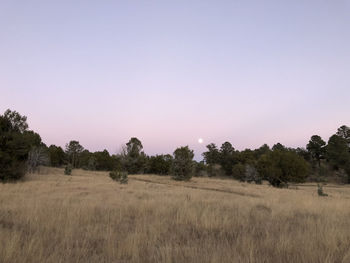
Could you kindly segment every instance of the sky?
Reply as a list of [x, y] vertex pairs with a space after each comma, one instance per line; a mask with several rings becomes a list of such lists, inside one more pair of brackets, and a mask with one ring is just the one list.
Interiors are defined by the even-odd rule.
[[[209, 143], [221, 144], [227, 140], [237, 149], [256, 148], [267, 142], [270, 146], [278, 142], [290, 147], [305, 146], [312, 134], [317, 134], [327, 140], [342, 124], [350, 126], [350, 0], [328, 0], [252, 1], [248, 0], [214, 1], [115, 1], [65, 1], [33, 1], [0, 0], [0, 114], [9, 108], [27, 116], [30, 129], [39, 133], [45, 143], [63, 146], [70, 140], [77, 140], [90, 151], [107, 150], [115, 154], [132, 136], [140, 139], [147, 154], [172, 153], [177, 147], [188, 145], [195, 150], [197, 160], [201, 159], [201, 154]], [[204, 138], [202, 144], [197, 143], [199, 138]]]

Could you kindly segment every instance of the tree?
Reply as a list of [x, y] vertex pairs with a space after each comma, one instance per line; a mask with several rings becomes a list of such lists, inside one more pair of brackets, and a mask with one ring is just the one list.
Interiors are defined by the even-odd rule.
[[[101, 170], [110, 171], [115, 169], [116, 167], [114, 159], [110, 156], [109, 152], [105, 149], [104, 151], [100, 152], [96, 152], [92, 155], [96, 161], [95, 164], [97, 170]], [[91, 159], [90, 161], [92, 162]]]
[[173, 159], [171, 155], [167, 154], [168, 155], [158, 155], [149, 157], [147, 161], [147, 167], [146, 172], [149, 173], [154, 174], [165, 175], [170, 174], [171, 167]]
[[286, 147], [280, 143], [276, 143], [278, 144], [273, 145], [272, 150], [275, 151], [277, 150], [282, 151], [286, 150]]
[[307, 151], [307, 149], [299, 147], [296, 149], [295, 150], [295, 151], [298, 155], [302, 157], [307, 161], [309, 162], [311, 157], [309, 151]]
[[334, 135], [329, 138], [328, 145], [327, 144], [326, 152], [327, 158], [333, 166], [333, 167], [337, 169], [342, 168], [344, 169], [349, 165], [350, 161], [350, 154], [348, 150], [348, 145], [346, 139], [337, 135]]
[[259, 159], [257, 167], [258, 172], [262, 177], [264, 179], [268, 180], [271, 185], [277, 187], [282, 187], [286, 186], [288, 182], [295, 182], [299, 183], [304, 182], [307, 176], [309, 169], [308, 163], [301, 157], [292, 151], [284, 150], [285, 151], [278, 150], [274, 150], [264, 155]]
[[235, 156], [235, 150], [229, 142], [224, 142], [226, 143], [223, 143], [220, 149], [220, 163], [226, 175], [232, 175], [232, 169], [235, 163], [236, 164], [237, 162]]
[[202, 156], [204, 157], [204, 161], [209, 165], [219, 164], [220, 154], [220, 153], [217, 147], [214, 143], [212, 143], [206, 146], [208, 150], [208, 151], [203, 153]]
[[321, 164], [321, 159], [323, 159], [325, 154], [325, 148], [326, 142], [322, 140], [322, 138], [321, 137], [317, 135], [313, 135], [310, 140], [306, 147], [312, 158], [316, 161], [317, 161], [319, 168]]
[[27, 166], [28, 172], [32, 173], [37, 171], [38, 167], [42, 165], [47, 165], [51, 162], [50, 161], [48, 150], [47, 147], [43, 146], [33, 146], [28, 155], [27, 164]]
[[140, 155], [143, 148], [143, 146], [141, 142], [138, 138], [134, 137], [133, 137], [128, 141], [130, 142], [126, 143], [127, 149], [127, 155], [131, 157], [138, 157]]
[[4, 182], [7, 181], [12, 181], [20, 179], [25, 175], [26, 165], [28, 154], [32, 147], [39, 146], [41, 143], [41, 139], [38, 134], [28, 130], [27, 118], [15, 111], [7, 110], [4, 114], [0, 116], [0, 181]]
[[350, 151], [350, 127], [346, 126], [347, 125], [343, 125], [339, 128], [338, 129], [336, 135], [346, 140], [347, 141], [347, 145], [348, 145]]
[[143, 172], [143, 171], [145, 167], [146, 157], [144, 153], [142, 151], [143, 147], [141, 141], [135, 137], [132, 137], [126, 145], [125, 162], [126, 170], [127, 170], [129, 174], [133, 174]]
[[73, 140], [66, 144], [66, 153], [70, 163], [72, 164], [73, 168], [78, 168], [79, 166], [79, 158], [84, 149], [80, 144], [78, 141]]
[[50, 145], [50, 147], [48, 149], [51, 166], [58, 167], [62, 166], [64, 164], [65, 158], [65, 153], [62, 148], [55, 145]]
[[254, 150], [257, 159], [264, 154], [266, 154], [271, 151], [270, 147], [266, 144], [263, 144], [262, 146], [257, 149]]
[[90, 156], [88, 160], [87, 167], [88, 170], [96, 170], [96, 165], [97, 161], [95, 157], [94, 156]]
[[6, 110], [3, 116], [8, 122], [9, 124], [9, 129], [14, 132], [19, 132], [23, 134], [24, 132], [28, 130], [27, 118], [26, 116], [22, 116], [16, 111], [12, 111], [9, 109], [7, 110]]
[[186, 147], [181, 147], [176, 149], [173, 154], [174, 156], [173, 166], [172, 170], [173, 174], [175, 180], [183, 180], [187, 181], [190, 180], [193, 174], [193, 160], [194, 154], [193, 150], [190, 150], [188, 146], [184, 146]]

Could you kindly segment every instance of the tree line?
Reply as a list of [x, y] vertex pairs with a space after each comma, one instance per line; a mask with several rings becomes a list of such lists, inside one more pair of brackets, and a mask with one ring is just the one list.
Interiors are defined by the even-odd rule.
[[144, 153], [142, 142], [137, 138], [133, 137], [123, 146], [120, 152], [112, 155], [106, 150], [102, 151], [91, 152], [83, 147], [76, 139], [67, 143], [64, 149], [60, 146], [52, 145], [48, 146], [43, 143], [39, 134], [29, 130], [26, 117], [15, 111], [7, 110], [0, 118], [0, 181], [4, 182], [21, 179], [26, 172], [34, 172], [42, 165], [57, 167], [63, 167], [68, 165], [73, 169], [81, 169], [103, 171], [121, 171], [131, 174], [148, 174], [171, 175], [177, 180], [188, 180], [193, 176], [226, 176], [242, 181], [260, 183], [264, 180], [277, 187], [287, 186], [289, 182], [301, 183], [307, 180], [321, 180], [329, 176], [337, 175], [350, 184], [350, 128], [344, 125], [338, 128], [337, 132], [329, 138], [327, 144], [319, 135], [313, 135], [305, 148], [289, 148], [279, 143], [275, 144], [272, 148], [265, 144], [255, 150], [247, 149], [240, 151], [236, 150], [230, 142], [224, 142], [219, 149], [214, 143], [207, 145], [207, 151], [203, 153], [203, 161], [199, 162], [193, 160], [194, 152], [187, 146], [177, 148], [172, 155], [168, 154], [149, 156]]

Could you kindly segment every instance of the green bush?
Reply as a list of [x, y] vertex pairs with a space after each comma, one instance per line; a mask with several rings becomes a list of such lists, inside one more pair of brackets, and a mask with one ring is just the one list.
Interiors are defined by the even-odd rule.
[[286, 150], [275, 150], [266, 154], [262, 155], [258, 162], [257, 169], [262, 178], [268, 180], [271, 185], [277, 187], [284, 187], [288, 186], [288, 182], [300, 183], [304, 182], [309, 171], [309, 166], [307, 162], [301, 157], [294, 152]]
[[127, 172], [121, 172], [120, 181], [119, 179], [120, 184], [127, 184], [128, 182], [128, 176]]
[[128, 182], [128, 173], [124, 171], [111, 171], [109, 175], [112, 180], [120, 182], [122, 184], [127, 184]]
[[69, 164], [65, 166], [64, 174], [67, 175], [71, 175], [72, 171], [72, 166], [73, 165]]

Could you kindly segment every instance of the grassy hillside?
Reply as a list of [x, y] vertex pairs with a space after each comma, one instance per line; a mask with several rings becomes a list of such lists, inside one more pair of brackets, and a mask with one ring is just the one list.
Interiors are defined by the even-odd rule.
[[167, 177], [144, 175], [129, 176], [129, 184], [121, 185], [111, 180], [107, 173], [73, 170], [73, 176], [65, 176], [62, 169], [43, 168], [40, 174], [27, 175], [24, 182], [13, 184], [0, 184], [0, 262], [199, 262], [350, 262], [350, 187], [330, 185], [323, 188], [329, 197], [318, 197], [316, 184], [299, 185], [290, 189], [276, 189], [266, 185], [252, 185], [226, 179], [194, 178], [189, 182], [176, 182]]

